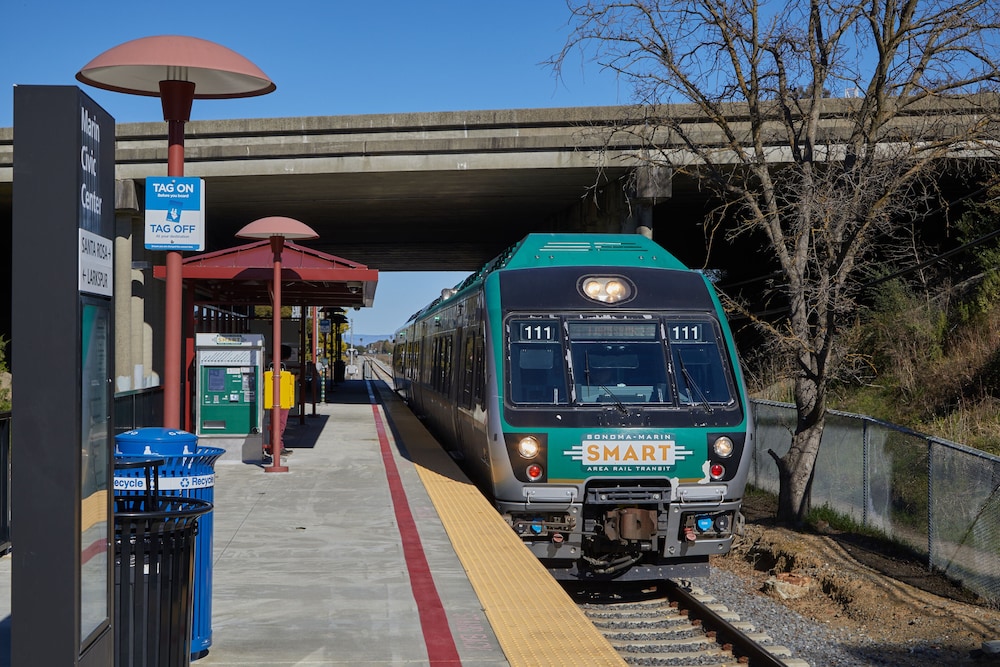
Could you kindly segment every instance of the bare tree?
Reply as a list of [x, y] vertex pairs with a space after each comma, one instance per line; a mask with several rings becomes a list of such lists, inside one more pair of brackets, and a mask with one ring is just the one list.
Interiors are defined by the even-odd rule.
[[783, 457], [771, 452], [780, 472], [779, 519], [800, 524], [807, 512], [812, 475], [823, 431], [828, 385], [846, 360], [837, 336], [854, 307], [860, 277], [875, 248], [922, 211], [943, 163], [952, 158], [992, 156], [996, 129], [1000, 3], [995, 0], [795, 0], [766, 3], [755, 0], [567, 0], [572, 13], [570, 38], [550, 63], [558, 74], [577, 52], [616, 72], [632, 86], [637, 100], [635, 117], [616, 130], [642, 139], [644, 160], [693, 174], [717, 190], [724, 214], [705, 224], [731, 221], [728, 234], [763, 233], [780, 269], [773, 287], [787, 305], [787, 316], [779, 321], [755, 320], [795, 362], [794, 391], [798, 420], [789, 451]]

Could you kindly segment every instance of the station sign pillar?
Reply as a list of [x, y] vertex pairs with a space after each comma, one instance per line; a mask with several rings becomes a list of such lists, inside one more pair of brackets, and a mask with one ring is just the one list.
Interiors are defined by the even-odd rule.
[[12, 376], [18, 452], [12, 457], [12, 512], [11, 665], [111, 666], [113, 662], [113, 593], [114, 589], [113, 458], [114, 341], [113, 264], [115, 188], [115, 123], [112, 117], [75, 86], [26, 86], [14, 88], [14, 181], [12, 240]]

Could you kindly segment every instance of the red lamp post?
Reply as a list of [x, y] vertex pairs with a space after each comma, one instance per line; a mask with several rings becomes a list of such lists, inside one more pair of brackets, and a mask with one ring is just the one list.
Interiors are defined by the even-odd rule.
[[237, 232], [237, 238], [256, 239], [269, 239], [273, 257], [272, 300], [272, 393], [270, 426], [271, 430], [270, 438], [272, 454], [272, 464], [264, 468], [265, 472], [287, 472], [289, 467], [281, 465], [280, 392], [281, 344], [281, 256], [285, 239], [313, 239], [319, 236], [313, 229], [301, 222], [291, 218], [273, 216], [259, 219], [247, 225]]
[[[233, 51], [209, 41], [185, 36], [153, 36], [130, 41], [109, 49], [92, 60], [77, 73], [76, 78], [83, 83], [111, 91], [161, 98], [164, 119], [168, 124], [168, 176], [184, 176], [184, 124], [189, 120], [193, 100], [250, 97], [270, 93], [276, 89], [275, 84], [251, 62]], [[166, 291], [164, 357], [164, 427], [179, 428], [181, 423], [180, 398], [182, 331], [182, 260], [180, 251], [168, 251], [166, 261]]]

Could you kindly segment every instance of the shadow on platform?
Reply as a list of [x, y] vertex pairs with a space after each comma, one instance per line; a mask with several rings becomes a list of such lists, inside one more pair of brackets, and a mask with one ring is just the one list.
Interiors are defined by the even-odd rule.
[[358, 404], [369, 403], [369, 398], [365, 379], [350, 379], [333, 385], [332, 390], [326, 392], [326, 403], [353, 404]]
[[288, 418], [283, 439], [284, 447], [291, 449], [310, 449], [314, 448], [329, 420], [329, 415], [318, 414], [314, 415], [307, 415], [303, 424], [297, 416]]

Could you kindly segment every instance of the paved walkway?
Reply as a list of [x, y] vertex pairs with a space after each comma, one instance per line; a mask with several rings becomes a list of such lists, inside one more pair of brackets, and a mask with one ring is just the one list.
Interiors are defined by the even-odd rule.
[[[446, 628], [426, 628], [429, 606], [443, 607], [458, 656], [467, 665], [504, 665], [508, 664], [412, 464], [393, 446], [389, 448], [406, 498], [395, 497], [376, 431], [375, 415], [364, 380], [341, 383], [329, 404], [317, 404], [317, 416], [307, 416], [305, 425], [291, 417], [284, 440], [292, 452], [285, 460], [289, 473], [271, 473], [226, 456], [216, 463], [213, 623], [213, 646], [195, 665], [408, 665], [443, 664], [441, 656], [431, 662], [426, 642], [445, 641]], [[421, 544], [428, 572], [415, 571], [408, 564], [400, 531], [406, 531], [393, 508], [401, 502], [407, 504], [418, 532], [407, 537]]]
[[[292, 452], [285, 460], [288, 473], [265, 473], [262, 466], [242, 462], [240, 452], [227, 453], [215, 464], [212, 646], [193, 666], [246, 665], [432, 665], [461, 664], [487, 667], [509, 665], [412, 463], [399, 453], [388, 427], [384, 460], [375, 415], [364, 380], [354, 380], [339, 385], [328, 404], [318, 404], [315, 417], [308, 406], [305, 425], [290, 417], [285, 439]], [[9, 664], [11, 557], [0, 558], [0, 666]], [[406, 558], [420, 548], [424, 558]], [[413, 519], [404, 526], [406, 510]], [[210, 438], [200, 444], [212, 446]]]

